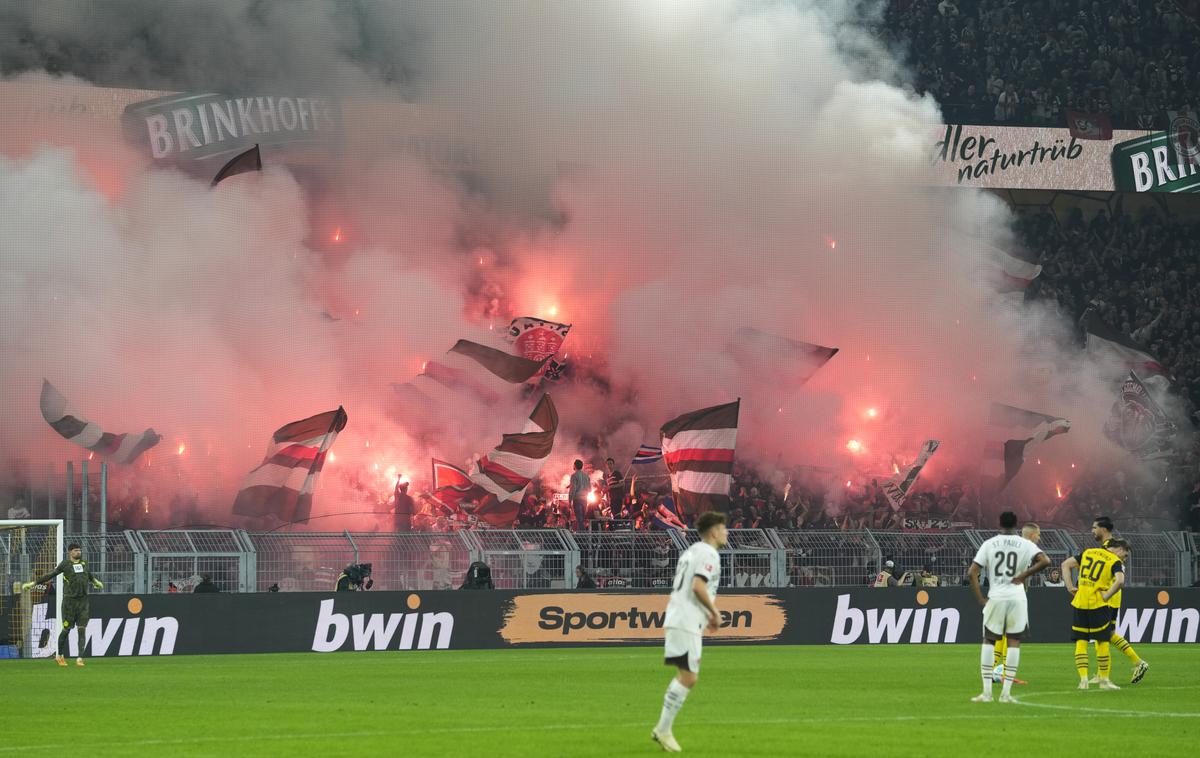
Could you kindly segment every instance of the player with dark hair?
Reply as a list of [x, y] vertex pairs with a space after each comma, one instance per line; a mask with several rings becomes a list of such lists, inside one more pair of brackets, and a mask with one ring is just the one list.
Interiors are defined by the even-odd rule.
[[[993, 660], [993, 679], [1003, 671], [1002, 665], [1006, 661], [1008, 646], [1008, 638], [1005, 634], [996, 641]], [[1021, 533], [1022, 537], [1040, 546], [1041, 529], [1039, 525], [1033, 522], [1029, 522], [1022, 526]], [[1027, 684], [1027, 682], [1014, 678], [1014, 684]]]
[[1075, 641], [1075, 664], [1080, 677], [1079, 689], [1085, 690], [1089, 687], [1088, 670], [1089, 666], [1087, 643], [1095, 640], [1099, 689], [1113, 690], [1120, 689], [1109, 678], [1111, 663], [1109, 654], [1114, 625], [1114, 617], [1110, 601], [1123, 587], [1125, 579], [1123, 560], [1128, 557], [1129, 545], [1122, 539], [1109, 539], [1106, 547], [1089, 548], [1073, 559], [1078, 566], [1078, 590], [1073, 581], [1070, 571], [1064, 567], [1063, 577], [1067, 590], [1074, 595], [1071, 604], [1073, 608], [1072, 637]]
[[[1122, 591], [1118, 590], [1109, 601], [1113, 618], [1112, 634], [1109, 641], [1131, 661], [1133, 668], [1130, 683], [1134, 685], [1143, 679], [1148, 670], [1148, 665], [1136, 652], [1127, 640], [1116, 631], [1122, 598]], [[1093, 522], [1091, 529], [1092, 537], [1103, 547], [1108, 547], [1113, 537], [1114, 524], [1108, 516], [1099, 516]], [[1062, 563], [1061, 571], [1062, 577], [1070, 577], [1070, 569], [1078, 569], [1078, 560], [1072, 556]], [[1099, 684], [1099, 675], [1089, 681], [1093, 684]]]
[[[1036, 544], [1016, 533], [1017, 518], [1015, 513], [1007, 511], [1000, 515], [1001, 533], [985, 541], [979, 549], [969, 569], [970, 586], [983, 609], [984, 638], [980, 657], [983, 691], [973, 698], [973, 702], [992, 702], [994, 647], [998, 639], [1006, 635], [1008, 642], [1000, 703], [1016, 702], [1010, 692], [1019, 663], [1021, 639], [1028, 626], [1028, 603], [1024, 585], [1026, 579], [1047, 567], [1050, 561]], [[989, 582], [987, 599], [981, 592], [979, 580], [981, 571], [985, 571]]]
[[695, 525], [701, 539], [679, 556], [664, 621], [665, 633], [665, 664], [677, 666], [677, 674], [671, 681], [666, 692], [659, 722], [652, 731], [652, 737], [666, 752], [681, 752], [672, 732], [674, 719], [698, 679], [702, 647], [702, 635], [705, 630], [717, 631], [721, 619], [715, 603], [720, 577], [720, 562], [718, 550], [727, 544], [726, 516], [717, 512], [704, 512], [698, 518]]
[[89, 588], [103, 589], [103, 583], [89, 571], [87, 561], [83, 559], [81, 546], [77, 543], [71, 543], [68, 547], [68, 558], [64, 559], [51, 573], [44, 575], [22, 585], [22, 590], [27, 591], [37, 584], [42, 584], [52, 580], [59, 575], [63, 575], [62, 626], [58, 639], [57, 652], [55, 659], [59, 666], [66, 666], [65, 655], [68, 645], [69, 633], [73, 625], [78, 629], [79, 655], [76, 660], [76, 666], [85, 666], [83, 656], [86, 644], [86, 628], [90, 617], [88, 593]]

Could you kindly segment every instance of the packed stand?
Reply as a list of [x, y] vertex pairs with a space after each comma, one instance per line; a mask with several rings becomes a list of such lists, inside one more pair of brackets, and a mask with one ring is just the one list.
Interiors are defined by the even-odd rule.
[[881, 33], [905, 57], [913, 70], [916, 90], [935, 96], [948, 123], [994, 124], [1065, 127], [1067, 110], [1109, 114], [1114, 128], [1166, 130], [1166, 110], [1193, 110], [1200, 92], [1200, 47], [1194, 43], [1200, 35], [1200, 3], [1195, 0], [1049, 0], [1016, 4], [1010, 0], [890, 0]]

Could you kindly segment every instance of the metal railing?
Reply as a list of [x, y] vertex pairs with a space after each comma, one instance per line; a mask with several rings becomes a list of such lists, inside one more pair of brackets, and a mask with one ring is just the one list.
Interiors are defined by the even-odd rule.
[[[1192, 553], [1186, 547], [1185, 537], [1191, 537], [1185, 533], [1135, 533], [1123, 532], [1117, 535], [1130, 543], [1131, 554], [1126, 569], [1126, 581], [1131, 586], [1154, 587], [1190, 586], [1194, 580]], [[1070, 534], [1078, 547], [1072, 554], [1097, 545], [1090, 532], [1079, 532]]]
[[580, 563], [593, 578], [599, 588], [662, 588], [670, 586], [680, 549], [678, 544], [666, 530], [642, 531], [583, 532], [569, 535], [579, 551]]
[[[576, 587], [575, 567], [582, 566], [601, 588], [660, 588], [669, 586], [679, 554], [697, 539], [696, 532], [679, 530], [574, 532], [539, 529], [462, 531], [451, 533], [351, 533], [281, 532], [254, 534], [230, 529], [180, 530], [66, 534], [66, 540], [80, 542], [90, 563], [105, 582], [104, 592], [125, 593], [167, 592], [172, 583], [179, 592], [190, 592], [202, 574], [209, 574], [220, 589], [227, 592], [265, 591], [276, 585], [282, 591], [333, 591], [339, 573], [351, 563], [371, 563], [376, 590], [424, 590], [458, 588], [472, 560], [489, 564], [497, 589], [560, 589]], [[976, 530], [931, 532], [742, 529], [729, 531], [729, 546], [721, 552], [723, 587], [864, 586], [887, 560], [894, 560], [902, 570], [916, 572], [928, 566], [943, 585], [959, 585], [978, 546], [994, 532]], [[1191, 586], [1200, 563], [1195, 536], [1184, 532], [1122, 534], [1133, 546], [1129, 575], [1132, 586]], [[1041, 545], [1054, 565], [1093, 543], [1090, 534], [1044, 529]]]
[[773, 534], [784, 551], [787, 569], [787, 582], [781, 586], [819, 586], [863, 586], [879, 567], [883, 559], [881, 549], [871, 531], [813, 530], [774, 530]]
[[[756, 529], [729, 529], [728, 534], [728, 545], [720, 552], [721, 564], [721, 587], [770, 587], [787, 586], [787, 561], [786, 556], [778, 540], [772, 538], [768, 530]], [[700, 538], [695, 530], [673, 530], [669, 532], [683, 551]]]
[[180, 592], [191, 592], [205, 575], [223, 591], [250, 592], [255, 591], [256, 557], [254, 548], [245, 531], [225, 529], [200, 530], [180, 529], [179, 530], [135, 531], [126, 532], [141, 555], [144, 567], [143, 592], [169, 592], [172, 585]]
[[579, 549], [569, 533], [563, 530], [533, 529], [513, 530], [479, 530], [463, 532], [474, 544], [479, 559], [488, 564], [496, 589], [562, 589], [575, 587], [574, 571], [579, 562]]
[[[1030, 579], [1030, 586], [1039, 586], [1044, 580], [1049, 571], [1057, 568], [1067, 557], [1077, 554], [1080, 548], [1076, 536], [1059, 529], [1042, 529], [1039, 545], [1052, 563], [1046, 573]], [[969, 530], [965, 533], [970, 537], [976, 548], [988, 539], [1000, 533], [995, 530]], [[968, 556], [967, 561], [970, 561], [972, 556]]]

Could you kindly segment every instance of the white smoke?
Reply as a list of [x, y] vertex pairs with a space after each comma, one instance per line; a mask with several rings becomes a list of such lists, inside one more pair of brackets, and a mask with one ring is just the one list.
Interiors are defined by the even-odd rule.
[[[554, 389], [563, 424], [546, 474], [553, 480], [576, 455], [626, 457], [673, 414], [743, 395], [742, 456], [883, 477], [894, 457], [910, 461], [926, 438], [944, 441], [924, 476], [932, 478], [978, 465], [986, 407], [992, 399], [1074, 419], [1073, 432], [1055, 442], [1057, 460], [1113, 455], [1092, 419], [1108, 407], [1107, 384], [1057, 357], [1070, 329], [1052, 314], [999, 307], [981, 270], [988, 245], [1009, 246], [1008, 211], [990, 194], [933, 189], [929, 155], [941, 119], [935, 103], [906, 89], [902, 67], [870, 34], [880, 4], [849, 2], [374, 3], [186, 4], [143, 1], [89, 9], [57, 1], [1, 15], [28, 43], [0, 49], [0, 59], [34, 70], [79, 57], [77, 74], [100, 84], [203, 91], [329, 93], [409, 105], [474, 143], [480, 169], [468, 180], [420, 163], [388, 141], [389, 123], [347, 125], [371, 133], [318, 188], [279, 164], [211, 190], [201, 181], [155, 167], [117, 137], [98, 136], [61, 109], [0, 120], [0, 228], [5, 406], [2, 452], [36, 466], [77, 453], [47, 430], [36, 412], [37, 387], [47, 376], [84, 412], [109, 428], [154, 426], [167, 437], [137, 474], [167, 492], [182, 485], [197, 492], [217, 521], [277, 425], [345, 404], [351, 418], [322, 481], [318, 513], [358, 512], [387, 495], [396, 472], [422, 483], [430, 455], [456, 460], [492, 447], [499, 431], [516, 431], [532, 403], [483, 413], [469, 403], [433, 408], [421, 419], [401, 412], [390, 384], [408, 380], [458, 338], [505, 326], [509, 316], [535, 315], [575, 324], [565, 348], [579, 367], [601, 365], [605, 380]], [[740, 326], [842, 349], [799, 394], [741, 380], [725, 345]], [[71, 85], [34, 73], [27, 85], [44, 92]], [[120, 46], [120, 55], [88, 58], [82, 52]], [[345, 229], [345, 243], [327, 245], [332, 228]], [[860, 456], [845, 450], [852, 436], [865, 444]]]

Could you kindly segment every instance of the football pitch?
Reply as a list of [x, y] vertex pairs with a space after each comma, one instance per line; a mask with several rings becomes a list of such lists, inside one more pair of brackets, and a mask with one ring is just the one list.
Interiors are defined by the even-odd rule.
[[[52, 661], [0, 661], [2, 690], [0, 755], [341, 756], [379, 755], [546, 756], [655, 755], [661, 751], [649, 738], [672, 670], [662, 666], [659, 647], [543, 649], [96, 659], [83, 669], [56, 667]], [[1153, 756], [1192, 755], [1200, 738], [1200, 653], [1195, 645], [1142, 645], [1140, 651], [1152, 667], [1144, 681], [1128, 687], [1129, 661], [1115, 655], [1114, 681], [1124, 686], [1120, 692], [1078, 691], [1069, 644], [1025, 645], [1018, 677], [1030, 682], [1013, 688], [1021, 704], [970, 704], [979, 690], [977, 645], [873, 647], [708, 646], [700, 681], [676, 721], [675, 734], [687, 755], [945, 756], [1011, 754], [1059, 755], [1126, 744]]]

